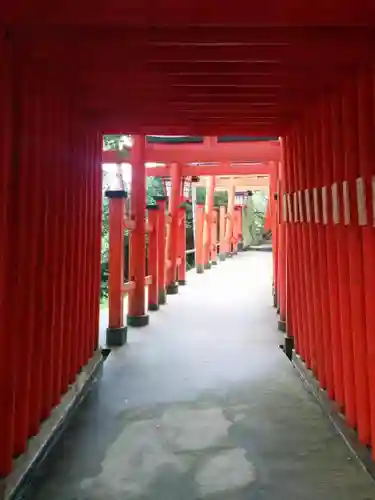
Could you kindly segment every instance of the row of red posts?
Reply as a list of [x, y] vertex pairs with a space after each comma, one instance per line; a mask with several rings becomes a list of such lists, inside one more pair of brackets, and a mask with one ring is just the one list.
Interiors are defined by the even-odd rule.
[[279, 223], [274, 226], [277, 230], [275, 278], [277, 301], [290, 349], [294, 343], [295, 352], [319, 381], [320, 386], [339, 407], [350, 427], [357, 430], [360, 442], [371, 447], [375, 458], [375, 317], [374, 310], [375, 288], [375, 113], [375, 75], [369, 70], [347, 80], [341, 88], [306, 111], [289, 131], [283, 141], [283, 159], [277, 179], [273, 179], [273, 189], [278, 198]]
[[1, 236], [0, 269], [0, 478], [8, 475], [12, 470], [14, 458], [26, 451], [29, 439], [37, 434], [42, 423], [76, 380], [77, 375], [93, 356], [97, 348], [99, 304], [101, 236], [101, 160], [102, 138], [72, 106], [69, 91], [52, 78], [45, 79], [42, 72], [37, 76], [27, 62], [17, 64], [22, 58], [10, 41], [1, 39], [0, 44], [0, 190], [0, 232]]
[[[107, 191], [109, 203], [109, 322], [106, 341], [108, 346], [121, 346], [127, 341], [127, 326], [146, 326], [149, 321], [148, 310], [155, 311], [166, 302], [166, 295], [178, 293], [178, 287], [186, 284], [186, 206], [181, 187], [180, 164], [171, 164], [171, 175], [172, 187], [169, 201], [167, 196], [156, 196], [156, 205], [146, 206], [145, 183], [145, 170], [143, 157], [145, 138], [141, 136], [135, 136], [132, 152], [132, 193], [130, 203], [127, 202], [127, 192], [122, 187]], [[215, 209], [214, 204], [215, 179], [213, 175], [209, 181], [205, 205], [196, 205], [195, 248], [195, 259], [197, 272], [201, 273], [217, 263], [218, 246], [220, 261], [238, 251], [242, 240], [242, 206], [235, 206], [235, 187], [230, 193], [227, 213], [225, 206]], [[124, 241], [125, 230], [129, 231], [129, 261], [128, 281], [124, 283], [124, 254], [125, 250]], [[127, 296], [128, 303], [128, 315], [124, 317], [124, 301]], [[142, 226], [139, 237], [136, 231]], [[148, 286], [148, 294], [144, 293]]]

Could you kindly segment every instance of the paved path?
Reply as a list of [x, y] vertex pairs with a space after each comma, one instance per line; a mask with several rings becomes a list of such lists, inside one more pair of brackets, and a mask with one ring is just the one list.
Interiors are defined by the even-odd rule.
[[305, 389], [296, 372], [278, 346], [282, 338], [275, 328], [276, 318], [271, 303], [271, 254], [259, 252], [243, 253], [202, 275], [189, 274], [189, 285], [181, 290], [180, 296], [169, 297], [169, 304], [152, 316], [150, 326], [141, 330], [130, 330], [129, 345], [111, 354], [106, 362], [103, 378], [86, 401], [51, 459], [47, 477], [33, 496], [33, 500], [316, 500], [369, 500], [375, 498], [375, 487], [316, 403]]

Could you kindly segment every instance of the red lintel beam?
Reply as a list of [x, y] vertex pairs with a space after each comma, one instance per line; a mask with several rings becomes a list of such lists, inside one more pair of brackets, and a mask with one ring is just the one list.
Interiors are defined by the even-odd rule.
[[[157, 162], [171, 164], [169, 163], [177, 162], [185, 164], [190, 163], [199, 162], [203, 163], [208, 162], [258, 162], [279, 161], [280, 157], [280, 146], [278, 141], [253, 141], [255, 142], [219, 143], [214, 145], [200, 144], [185, 144], [181, 145], [157, 144], [148, 144], [146, 148], [145, 157], [146, 162]], [[114, 163], [126, 161], [123, 156], [116, 151], [103, 151], [102, 159], [103, 163]]]
[[[266, 163], [255, 163], [248, 165], [240, 165], [232, 164], [231, 166], [219, 164], [215, 166], [205, 165], [194, 166], [186, 165], [182, 167], [182, 176], [190, 176], [195, 175], [199, 176], [212, 175], [269, 175], [271, 172], [271, 166]], [[167, 167], [155, 167], [147, 168], [146, 171], [147, 176], [160, 177], [166, 177], [170, 176], [170, 169]]]

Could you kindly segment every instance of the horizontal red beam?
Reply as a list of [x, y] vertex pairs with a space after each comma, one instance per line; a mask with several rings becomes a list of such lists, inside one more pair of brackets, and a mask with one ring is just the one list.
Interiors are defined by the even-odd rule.
[[[280, 158], [280, 145], [278, 141], [256, 141], [252, 142], [205, 144], [168, 145], [158, 144], [148, 144], [146, 148], [145, 162], [157, 162], [169, 164], [173, 162], [188, 163], [199, 162], [203, 163], [212, 162], [247, 162], [251, 161], [258, 162], [278, 161]], [[117, 151], [103, 151], [102, 158], [103, 163], [115, 163], [124, 161], [124, 156]]]
[[[259, 163], [261, 164], [243, 165], [244, 166], [233, 164], [221, 164], [213, 166], [204, 166], [206, 165], [193, 166], [185, 165], [182, 169], [182, 176], [191, 176], [195, 175], [199, 176], [216, 175], [226, 175], [230, 176], [235, 175], [269, 175], [272, 171], [272, 165], [265, 163]], [[146, 170], [147, 176], [158, 177], [170, 177], [170, 169], [167, 165], [166, 167], [161, 167], [147, 168]]]

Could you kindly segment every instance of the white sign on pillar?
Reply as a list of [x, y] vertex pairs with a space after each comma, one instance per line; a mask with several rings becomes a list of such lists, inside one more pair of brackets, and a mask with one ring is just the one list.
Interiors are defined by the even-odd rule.
[[299, 218], [300, 222], [304, 222], [303, 206], [302, 199], [302, 192], [300, 191], [298, 191], [298, 196], [299, 214]]
[[318, 196], [318, 190], [317, 188], [313, 188], [313, 195], [314, 213], [314, 219], [316, 224], [320, 223], [319, 203]]
[[344, 225], [348, 226], [350, 223], [350, 211], [349, 190], [349, 186], [348, 181], [343, 181], [342, 187], [343, 191], [343, 201], [344, 221]]
[[294, 218], [294, 222], [298, 222], [299, 220], [299, 212], [298, 205], [297, 192], [294, 192], [293, 195], [293, 204]]
[[287, 195], [285, 194], [283, 194], [282, 203], [282, 207], [283, 221], [284, 223], [288, 222], [287, 205]]
[[291, 223], [292, 222], [294, 221], [293, 217], [292, 208], [291, 198], [291, 194], [288, 193], [287, 196], [287, 203], [288, 215], [288, 219]]
[[361, 177], [356, 179], [357, 202], [358, 218], [358, 223], [361, 227], [367, 225], [366, 199], [364, 179]]
[[325, 225], [329, 224], [328, 223], [328, 205], [327, 192], [327, 188], [328, 187], [324, 186], [322, 188], [322, 223]]
[[306, 216], [306, 220], [309, 224], [311, 221], [311, 213], [310, 198], [310, 194], [309, 189], [305, 189], [304, 193], [305, 195]]
[[331, 188], [332, 192], [332, 210], [333, 224], [339, 224], [340, 220], [339, 207], [338, 190], [338, 186], [337, 183], [334, 183]]

